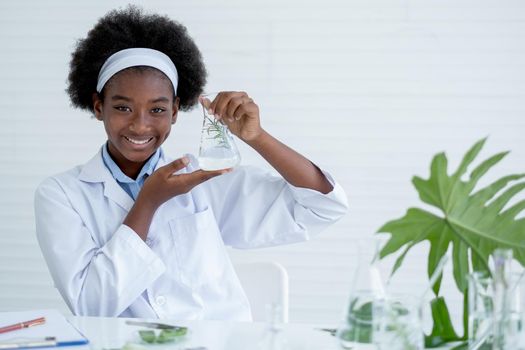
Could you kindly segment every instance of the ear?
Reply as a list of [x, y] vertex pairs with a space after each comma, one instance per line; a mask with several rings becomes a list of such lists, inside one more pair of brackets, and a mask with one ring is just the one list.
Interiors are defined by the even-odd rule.
[[99, 94], [95, 92], [92, 96], [93, 106], [94, 116], [95, 114], [96, 119], [101, 120], [103, 120], [102, 113], [103, 103], [99, 96]]
[[173, 105], [173, 110], [172, 119], [171, 123], [174, 125], [177, 119], [180, 102], [180, 101], [179, 97], [175, 97], [175, 99]]

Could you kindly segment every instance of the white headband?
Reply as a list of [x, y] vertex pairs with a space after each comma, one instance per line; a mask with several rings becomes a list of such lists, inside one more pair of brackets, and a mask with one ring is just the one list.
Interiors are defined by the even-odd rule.
[[107, 82], [112, 76], [124, 69], [136, 66], [147, 66], [155, 68], [164, 73], [170, 80], [173, 86], [175, 95], [177, 94], [178, 76], [177, 70], [171, 59], [165, 54], [157, 50], [146, 48], [131, 48], [119, 51], [112, 55], [106, 60], [101, 69], [98, 76], [98, 80], [96, 90], [100, 93]]

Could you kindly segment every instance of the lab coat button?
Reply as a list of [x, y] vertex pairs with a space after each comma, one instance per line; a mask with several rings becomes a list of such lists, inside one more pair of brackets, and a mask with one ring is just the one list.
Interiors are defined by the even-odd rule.
[[166, 297], [162, 296], [157, 296], [155, 299], [156, 304], [159, 306], [163, 306], [166, 302]]

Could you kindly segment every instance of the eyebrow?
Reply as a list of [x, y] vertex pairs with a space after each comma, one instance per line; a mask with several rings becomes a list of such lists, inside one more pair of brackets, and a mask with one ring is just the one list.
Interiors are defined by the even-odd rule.
[[148, 101], [151, 103], [164, 102], [168, 102], [170, 101], [169, 98], [165, 97], [161, 97]]
[[132, 99], [121, 95], [113, 95], [111, 98], [111, 100], [116, 101], [114, 100], [119, 100], [132, 101]]
[[[111, 97], [112, 102], [113, 101], [120, 100], [131, 102], [134, 100], [130, 98], [125, 96], [119, 95], [115, 95]], [[168, 102], [170, 101], [169, 98], [163, 96], [152, 100], [148, 101], [149, 103]]]

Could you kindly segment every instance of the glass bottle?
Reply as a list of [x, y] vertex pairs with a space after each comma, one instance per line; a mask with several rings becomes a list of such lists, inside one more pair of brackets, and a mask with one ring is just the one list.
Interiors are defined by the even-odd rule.
[[374, 342], [378, 350], [424, 350], [424, 341], [420, 300], [412, 294], [393, 294], [389, 293], [385, 299], [376, 301], [374, 308], [373, 318], [374, 328], [373, 330]]

